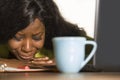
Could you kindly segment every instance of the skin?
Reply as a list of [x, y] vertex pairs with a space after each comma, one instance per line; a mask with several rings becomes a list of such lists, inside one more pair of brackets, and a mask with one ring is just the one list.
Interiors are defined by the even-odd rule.
[[48, 60], [50, 59], [48, 57], [38, 58], [34, 58], [35, 53], [43, 47], [45, 38], [45, 27], [43, 23], [37, 18], [33, 21], [33, 22], [29, 24], [26, 28], [20, 31], [18, 31], [14, 37], [8, 41], [8, 46], [10, 51], [20, 60], [24, 62], [35, 64], [51, 64], [52, 62], [52, 60]]

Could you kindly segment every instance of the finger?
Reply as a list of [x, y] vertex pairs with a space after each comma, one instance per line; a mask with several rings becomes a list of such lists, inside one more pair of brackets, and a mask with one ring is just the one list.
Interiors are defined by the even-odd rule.
[[48, 64], [52, 64], [53, 62], [53, 60], [51, 60], [47, 61]]
[[43, 57], [41, 58], [34, 58], [33, 61], [44, 61], [42, 60], [46, 61], [44, 60], [49, 60], [49, 57]]
[[32, 64], [40, 65], [47, 64], [49, 64], [45, 61], [31, 61]]
[[44, 60], [46, 61], [32, 61], [29, 63], [33, 64], [38, 65], [44, 64], [45, 65], [53, 64], [53, 60], [46, 60], [48, 61]]

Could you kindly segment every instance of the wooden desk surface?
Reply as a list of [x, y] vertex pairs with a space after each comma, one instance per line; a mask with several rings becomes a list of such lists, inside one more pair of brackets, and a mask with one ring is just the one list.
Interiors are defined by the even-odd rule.
[[0, 73], [0, 80], [120, 80], [120, 73], [118, 72], [114, 73], [104, 72], [97, 72], [99, 73], [92, 72], [88, 72], [90, 73], [86, 72], [81, 72], [77, 74], [66, 74], [54, 72], [21, 72], [23, 73], [19, 72], [21, 73]]
[[[93, 72], [82, 72], [75, 74], [65, 74], [58, 72], [15, 72], [17, 73], [13, 72], [1, 72], [0, 75], [0, 80], [120, 80], [120, 72], [111, 73], [109, 72], [95, 72], [97, 73]], [[15, 67], [21, 64], [22, 66], [22, 63], [18, 61], [14, 60], [9, 60], [3, 59], [1, 60], [0, 58], [0, 62], [4, 62], [8, 64], [7, 65], [11, 67]], [[16, 65], [13, 65], [14, 64]]]

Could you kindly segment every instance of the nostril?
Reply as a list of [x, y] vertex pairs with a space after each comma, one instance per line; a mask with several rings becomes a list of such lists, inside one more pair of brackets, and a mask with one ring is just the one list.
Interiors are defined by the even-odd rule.
[[26, 52], [27, 53], [32, 51], [32, 47], [22, 47], [22, 51]]

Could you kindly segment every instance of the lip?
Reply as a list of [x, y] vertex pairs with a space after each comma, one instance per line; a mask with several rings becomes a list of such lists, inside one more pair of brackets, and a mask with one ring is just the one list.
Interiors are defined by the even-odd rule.
[[19, 54], [18, 57], [24, 60], [28, 60], [32, 59], [34, 55], [33, 54], [27, 55]]
[[33, 58], [33, 56], [20, 56], [21, 58], [25, 60], [29, 60]]

